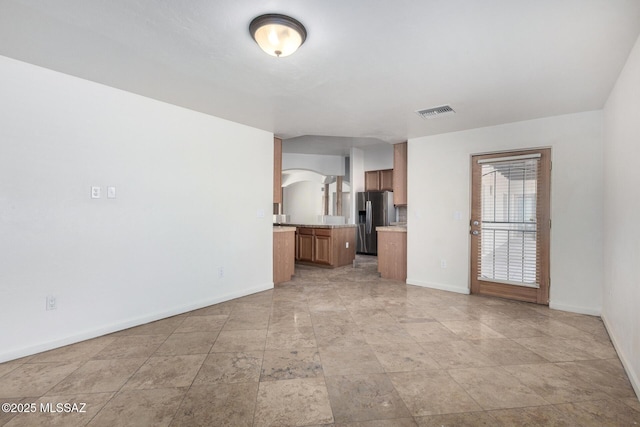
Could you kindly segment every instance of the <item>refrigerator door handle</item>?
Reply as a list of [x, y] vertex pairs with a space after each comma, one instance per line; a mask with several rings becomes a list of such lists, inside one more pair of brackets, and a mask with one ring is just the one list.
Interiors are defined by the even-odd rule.
[[372, 208], [371, 201], [366, 201], [366, 232], [367, 234], [371, 234], [372, 224]]

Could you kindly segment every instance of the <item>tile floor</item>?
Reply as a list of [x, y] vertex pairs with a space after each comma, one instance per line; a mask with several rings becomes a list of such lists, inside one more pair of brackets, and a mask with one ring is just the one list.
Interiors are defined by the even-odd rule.
[[426, 289], [379, 279], [374, 258], [358, 256], [357, 266], [328, 270], [298, 266], [294, 280], [264, 292], [0, 365], [0, 402], [19, 403], [86, 403], [85, 413], [0, 413], [0, 426], [59, 426], [372, 426], [640, 426], [640, 405], [599, 318], [562, 312], [534, 305]]

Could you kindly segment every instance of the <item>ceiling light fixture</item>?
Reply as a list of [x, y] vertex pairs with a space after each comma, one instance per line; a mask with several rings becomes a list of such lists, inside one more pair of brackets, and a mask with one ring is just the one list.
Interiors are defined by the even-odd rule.
[[250, 34], [256, 42], [267, 54], [278, 57], [284, 57], [292, 54], [303, 44], [306, 39], [307, 33], [305, 27], [298, 21], [285, 15], [277, 14], [264, 14], [253, 19], [249, 26]]

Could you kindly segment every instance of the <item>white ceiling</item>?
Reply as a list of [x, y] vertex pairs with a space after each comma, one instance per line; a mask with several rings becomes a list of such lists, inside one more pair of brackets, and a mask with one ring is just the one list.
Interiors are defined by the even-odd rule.
[[[332, 155], [350, 145], [361, 146], [382, 142], [395, 143], [414, 137], [602, 108], [610, 91], [640, 31], [640, 0], [347, 0], [1, 0], [0, 5], [0, 54], [269, 131], [290, 141], [290, 152], [310, 152], [309, 146], [320, 146], [316, 151]], [[263, 53], [249, 36], [248, 25], [255, 16], [265, 13], [286, 13], [301, 21], [309, 31], [307, 41], [294, 56], [276, 59]], [[458, 114], [425, 121], [413, 111], [449, 103]], [[296, 140], [308, 148], [295, 147]]]

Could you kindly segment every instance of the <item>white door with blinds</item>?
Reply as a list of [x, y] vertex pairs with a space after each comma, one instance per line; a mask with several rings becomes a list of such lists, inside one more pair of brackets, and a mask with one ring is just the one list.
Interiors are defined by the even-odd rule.
[[471, 293], [490, 295], [544, 304], [548, 304], [548, 273], [549, 215], [550, 149], [472, 156], [472, 169], [471, 268]]

